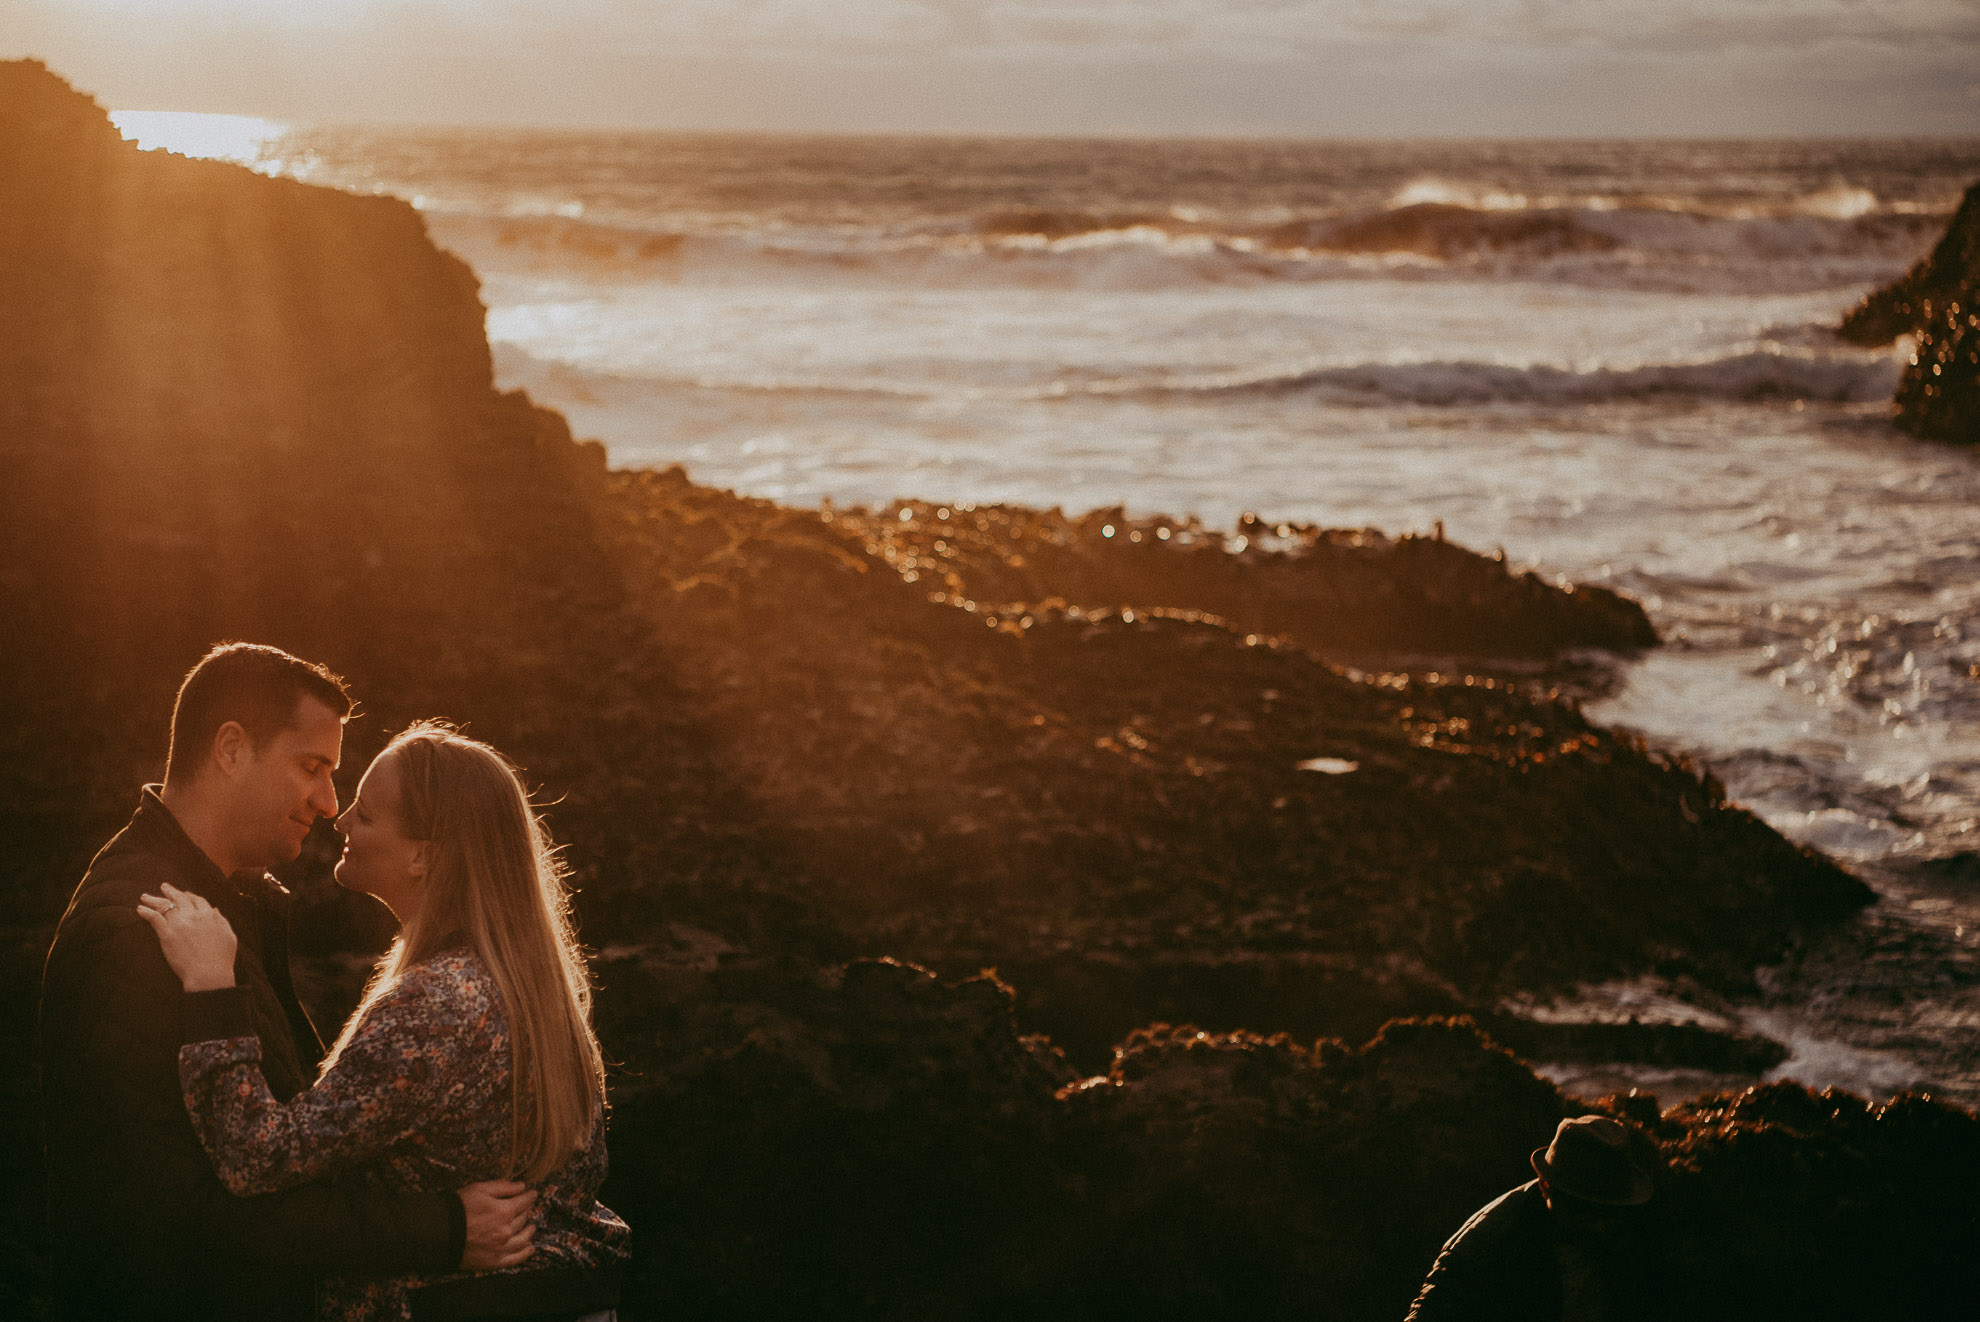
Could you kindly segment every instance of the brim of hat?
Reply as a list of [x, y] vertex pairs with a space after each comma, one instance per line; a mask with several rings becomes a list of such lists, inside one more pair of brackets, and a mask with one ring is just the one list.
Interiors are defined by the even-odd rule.
[[1534, 1149], [1530, 1157], [1530, 1163], [1536, 1174], [1552, 1188], [1588, 1203], [1606, 1206], [1635, 1206], [1649, 1201], [1655, 1188], [1648, 1175], [1631, 1165], [1631, 1188], [1624, 1197], [1617, 1197], [1592, 1194], [1561, 1179], [1545, 1159], [1546, 1147]]

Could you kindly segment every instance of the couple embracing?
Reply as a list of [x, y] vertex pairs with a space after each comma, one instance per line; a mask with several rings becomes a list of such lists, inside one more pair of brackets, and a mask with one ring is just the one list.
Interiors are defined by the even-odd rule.
[[[351, 699], [329, 671], [271, 647], [235, 643], [215, 648], [185, 679], [174, 710], [165, 784], [146, 788], [134, 818], [95, 858], [62, 919], [44, 973], [41, 1026], [52, 1262], [59, 1317], [112, 1319], [610, 1319], [630, 1231], [596, 1196], [605, 1171], [603, 1063], [590, 1023], [590, 983], [570, 925], [563, 871], [514, 767], [494, 750], [438, 722], [410, 726], [373, 761], [341, 816], [333, 782]], [[295, 993], [288, 966], [287, 893], [265, 869], [295, 859], [314, 822], [333, 816], [347, 841], [337, 880], [386, 902], [402, 926], [353, 1015], [327, 1051]]]

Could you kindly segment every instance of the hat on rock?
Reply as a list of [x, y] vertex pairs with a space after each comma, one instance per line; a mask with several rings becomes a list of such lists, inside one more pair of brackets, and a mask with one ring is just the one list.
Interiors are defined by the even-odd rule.
[[1535, 1172], [1553, 1189], [1590, 1203], [1614, 1206], [1636, 1205], [1648, 1201], [1652, 1194], [1652, 1179], [1629, 1159], [1629, 1132], [1620, 1122], [1606, 1116], [1586, 1115], [1561, 1121], [1549, 1146], [1533, 1151], [1530, 1161]]

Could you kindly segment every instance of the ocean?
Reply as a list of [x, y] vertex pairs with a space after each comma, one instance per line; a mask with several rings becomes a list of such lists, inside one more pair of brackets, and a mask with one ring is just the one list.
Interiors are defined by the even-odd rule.
[[[1228, 529], [1242, 516], [1445, 535], [1551, 577], [1606, 584], [1642, 600], [1667, 645], [1631, 664], [1589, 714], [1698, 759], [1772, 826], [1857, 870], [1882, 897], [1865, 919], [1765, 973], [1760, 1004], [1725, 1004], [1696, 988], [1639, 981], [1590, 987], [1564, 1003], [1517, 1007], [1542, 1017], [1684, 1019], [1763, 1032], [1791, 1048], [1776, 1076], [1879, 1095], [1911, 1086], [1980, 1104], [1980, 454], [1906, 438], [1888, 421], [1907, 344], [1861, 351], [1828, 333], [1848, 307], [1927, 252], [1980, 167], [1980, 140], [1381, 142], [1101, 141], [321, 128], [210, 116], [117, 114], [127, 136], [304, 180], [407, 197], [481, 278], [498, 379], [561, 411], [620, 466], [684, 466], [696, 481], [795, 503], [998, 502], [1192, 516]], [[1559, 1065], [1547, 1071], [1580, 1092], [1641, 1084], [1671, 1096], [1752, 1079]]]

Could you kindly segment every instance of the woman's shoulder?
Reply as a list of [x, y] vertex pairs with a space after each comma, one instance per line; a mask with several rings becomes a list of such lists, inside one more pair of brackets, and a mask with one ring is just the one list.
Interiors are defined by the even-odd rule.
[[382, 1004], [390, 1004], [401, 1011], [424, 1016], [475, 1019], [500, 1010], [498, 986], [482, 961], [466, 946], [446, 948], [407, 966]]
[[484, 978], [488, 976], [485, 965], [465, 940], [448, 944], [417, 960], [406, 964], [405, 976], [409, 978], [417, 974], [429, 977], [457, 978], [468, 977]]

